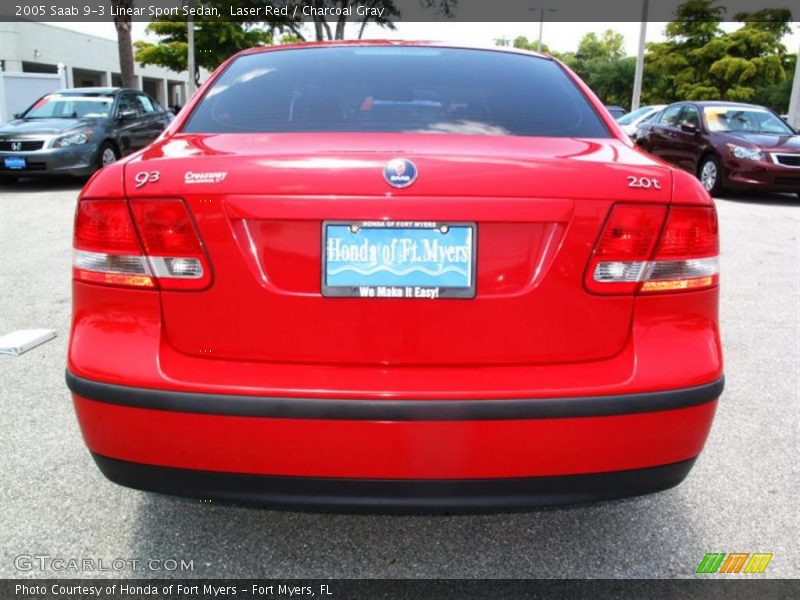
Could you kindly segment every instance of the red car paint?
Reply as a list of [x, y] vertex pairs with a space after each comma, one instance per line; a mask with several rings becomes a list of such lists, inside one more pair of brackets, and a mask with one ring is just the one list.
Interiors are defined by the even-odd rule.
[[[149, 277], [149, 284], [140, 286], [107, 274], [96, 277], [76, 262], [68, 368], [75, 406], [86, 443], [95, 456], [122, 462], [200, 472], [378, 481], [491, 480], [624, 472], [692, 461], [700, 453], [712, 422], [717, 397], [648, 409], [648, 394], [674, 394], [721, 382], [723, 367], [719, 335], [717, 274], [626, 283], [594, 283], [595, 265], [604, 261], [642, 261], [713, 260], [718, 250], [713, 203], [695, 179], [636, 150], [584, 84], [562, 65], [610, 133], [606, 138], [541, 137], [407, 133], [184, 133], [186, 122], [230, 61], [210, 78], [153, 146], [96, 174], [81, 193], [80, 203], [111, 202], [126, 207], [145, 255], [193, 257], [204, 268], [201, 280]], [[320, 294], [323, 220], [477, 222], [476, 297], [471, 299], [327, 298]], [[420, 174], [411, 187], [389, 187], [381, 175], [384, 164], [399, 156], [412, 159]], [[269, 417], [243, 413], [223, 414], [226, 399], [278, 402]], [[77, 219], [76, 249], [93, 252], [88, 237], [108, 224]], [[149, 399], [165, 396], [164, 405], [91, 396], [97, 384], [128, 398], [143, 390]], [[627, 241], [648, 213], [654, 224], [643, 247]], [[351, 418], [337, 414], [337, 405], [355, 401], [373, 416]], [[186, 184], [186, 173], [226, 173], [217, 183]], [[158, 211], [168, 198], [174, 214], [159, 238]], [[381, 418], [382, 406], [410, 408], [414, 417]], [[592, 400], [621, 399], [609, 412], [592, 412]], [[494, 415], [484, 419], [458, 413], [480, 405]], [[574, 416], [558, 410], [560, 401], [582, 405]], [[318, 414], [298, 418], [300, 406], [320, 407]], [[533, 411], [512, 417], [516, 401]], [[442, 413], [426, 420], [425, 402]], [[498, 416], [494, 402], [508, 408], [508, 417]], [[253, 52], [290, 52], [299, 46]], [[627, 398], [641, 408], [625, 411]], [[360, 46], [398, 46], [389, 41]], [[175, 408], [185, 400], [197, 408]]]

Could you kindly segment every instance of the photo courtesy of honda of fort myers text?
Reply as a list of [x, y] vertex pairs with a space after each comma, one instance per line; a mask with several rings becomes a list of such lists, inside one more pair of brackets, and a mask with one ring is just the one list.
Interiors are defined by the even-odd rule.
[[54, 0], [0, 5], [0, 449], [3, 455], [0, 524], [0, 598], [516, 598], [530, 596], [796, 598], [800, 555], [797, 511], [800, 362], [800, 33], [798, 0], [622, 0], [617, 2], [430, 0], [353, 1]]

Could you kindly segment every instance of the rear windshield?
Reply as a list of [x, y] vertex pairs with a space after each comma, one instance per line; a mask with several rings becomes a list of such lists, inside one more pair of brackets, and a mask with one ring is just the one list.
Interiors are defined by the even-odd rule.
[[555, 62], [542, 58], [492, 51], [418, 47], [358, 46], [354, 47], [281, 50], [241, 56], [224, 71], [193, 112], [183, 131], [193, 133], [353, 132], [405, 132], [601, 138], [610, 134], [583, 94]]

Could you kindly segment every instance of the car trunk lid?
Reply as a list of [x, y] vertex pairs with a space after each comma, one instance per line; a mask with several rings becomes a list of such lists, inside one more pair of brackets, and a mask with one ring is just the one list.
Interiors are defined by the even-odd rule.
[[[165, 338], [177, 349], [188, 354], [249, 361], [393, 365], [471, 365], [573, 362], [599, 359], [619, 353], [627, 339], [633, 311], [633, 296], [594, 296], [585, 290], [582, 279], [593, 247], [611, 206], [619, 201], [668, 203], [670, 186], [668, 173], [619, 141], [573, 139], [399, 134], [246, 135], [178, 136], [154, 146], [126, 167], [126, 187], [129, 197], [182, 197], [190, 208], [213, 266], [213, 285], [200, 292], [161, 291]], [[333, 298], [322, 296], [323, 222], [355, 223], [389, 221], [476, 224], [475, 297], [466, 299]], [[413, 162], [419, 174], [415, 183], [401, 190], [388, 185], [382, 172], [387, 162], [400, 156]], [[660, 189], [629, 188], [629, 177], [660, 178]], [[137, 186], [137, 173], [158, 171], [158, 181]]]

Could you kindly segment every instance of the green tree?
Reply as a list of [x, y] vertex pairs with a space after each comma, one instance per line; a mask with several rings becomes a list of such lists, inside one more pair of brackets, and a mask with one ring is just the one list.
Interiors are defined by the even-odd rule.
[[667, 38], [664, 42], [648, 43], [645, 58], [645, 69], [647, 86], [643, 86], [643, 99], [650, 103], [667, 103], [682, 99], [687, 99], [685, 86], [697, 82], [699, 76], [708, 70], [710, 64], [701, 64], [692, 53], [714, 41], [722, 32], [719, 26], [725, 11], [722, 7], [715, 6], [716, 0], [689, 0], [678, 7], [675, 20], [667, 25], [665, 32]]
[[[536, 51], [539, 42], [533, 40], [529, 41], [527, 37], [520, 35], [513, 39], [511, 45], [515, 48], [527, 50], [532, 51]], [[551, 54], [551, 51], [547, 45], [547, 44], [542, 43], [542, 52], [546, 53]]]
[[646, 58], [644, 99], [649, 102], [669, 102], [686, 99], [691, 100], [720, 99], [742, 101], [754, 101], [758, 90], [779, 85], [787, 79], [787, 56], [781, 38], [788, 32], [791, 13], [786, 9], [766, 9], [751, 13], [739, 13], [734, 17], [744, 25], [732, 33], [723, 33], [718, 26], [724, 9], [715, 5], [715, 0], [690, 0], [679, 7], [677, 14], [678, 19], [667, 26], [665, 42], [649, 44]]
[[630, 106], [635, 71], [636, 57], [625, 57], [611, 60], [597, 61], [592, 61], [585, 65], [583, 74], [580, 75], [604, 103], [618, 105], [625, 107]]
[[[541, 52], [552, 56], [570, 66], [574, 63], [574, 53], [563, 53], [550, 49], [548, 45], [543, 43], [541, 48]], [[538, 42], [533, 40], [529, 40], [524, 36], [517, 36], [510, 44], [515, 48], [532, 51], [537, 51]], [[509, 46], [508, 40], [502, 38], [495, 41], [496, 45], [501, 46]]]
[[789, 104], [791, 96], [792, 82], [792, 75], [795, 71], [798, 54], [787, 54], [784, 58], [784, 63], [783, 67], [787, 77], [781, 82], [756, 88], [755, 93], [751, 101], [757, 104], [768, 106], [780, 114], [785, 114], [789, 112]]
[[[792, 15], [788, 9], [764, 9], [749, 13], [738, 13], [733, 17], [742, 24], [737, 30], [727, 33], [719, 27], [726, 10], [717, 5], [717, 0], [689, 0], [677, 7], [675, 20], [665, 27], [666, 41], [649, 44], [646, 55], [642, 99], [645, 104], [660, 104], [683, 100], [728, 100], [753, 102], [768, 106], [781, 113], [788, 111], [791, 91], [791, 80], [798, 56], [787, 52], [781, 40], [789, 32]], [[589, 33], [581, 39], [575, 52], [559, 53], [544, 49], [570, 66], [598, 95], [605, 103], [627, 106], [631, 97], [636, 59], [624, 56], [624, 37], [608, 29], [604, 34]], [[535, 49], [536, 44], [522, 35], [512, 40], [503, 37], [495, 43], [526, 49]]]
[[302, 37], [294, 33], [286, 33], [281, 35], [279, 41], [280, 44], [284, 44], [297, 43], [304, 41]]
[[[196, 21], [195, 26], [195, 60], [196, 64], [195, 81], [199, 83], [199, 68], [213, 70], [234, 53], [244, 49], [272, 43], [272, 31], [251, 26], [247, 24], [227, 21]], [[135, 59], [142, 65], [154, 64], [178, 72], [187, 70], [188, 45], [186, 21], [172, 21], [154, 21], [148, 25], [146, 31], [161, 38], [157, 43], [142, 41], [135, 42]]]
[[[589, 33], [582, 38], [575, 52], [555, 52], [543, 44], [542, 51], [554, 56], [576, 72], [599, 96], [606, 104], [620, 104], [624, 106], [629, 104], [635, 68], [635, 58], [625, 58], [624, 47], [624, 36], [612, 30], [608, 30], [601, 34]], [[495, 41], [498, 46], [511, 45], [516, 48], [535, 51], [538, 43], [523, 36], [518, 36], [511, 41], [506, 38], [501, 38]]]
[[677, 18], [666, 26], [666, 34], [668, 38], [676, 43], [683, 51], [701, 47], [711, 41], [721, 33], [719, 25], [726, 11], [724, 7], [716, 6], [716, 0], [688, 0], [679, 6], [675, 14]]
[[576, 60], [580, 63], [584, 63], [596, 60], [607, 61], [620, 59], [625, 56], [624, 49], [624, 36], [612, 30], [607, 30], [599, 38], [596, 33], [592, 32], [585, 35], [581, 40], [575, 54]]
[[[715, 46], [708, 56], [715, 59], [708, 70], [712, 83], [718, 90], [720, 97], [731, 100], [749, 101], [753, 99], [758, 88], [780, 84], [788, 78], [784, 67], [786, 48], [780, 41], [790, 30], [791, 12], [786, 9], [765, 9], [752, 14], [742, 13], [735, 16], [737, 20], [744, 22], [743, 27], [708, 44], [704, 48]], [[720, 55], [720, 51], [716, 46], [721, 47], [724, 54]], [[696, 50], [699, 56], [704, 49]]]
[[587, 34], [582, 38], [574, 55], [571, 66], [582, 79], [591, 87], [604, 103], [629, 106], [635, 70], [635, 59], [625, 57], [624, 48], [624, 36], [612, 30], [608, 30], [599, 36], [593, 32]]

